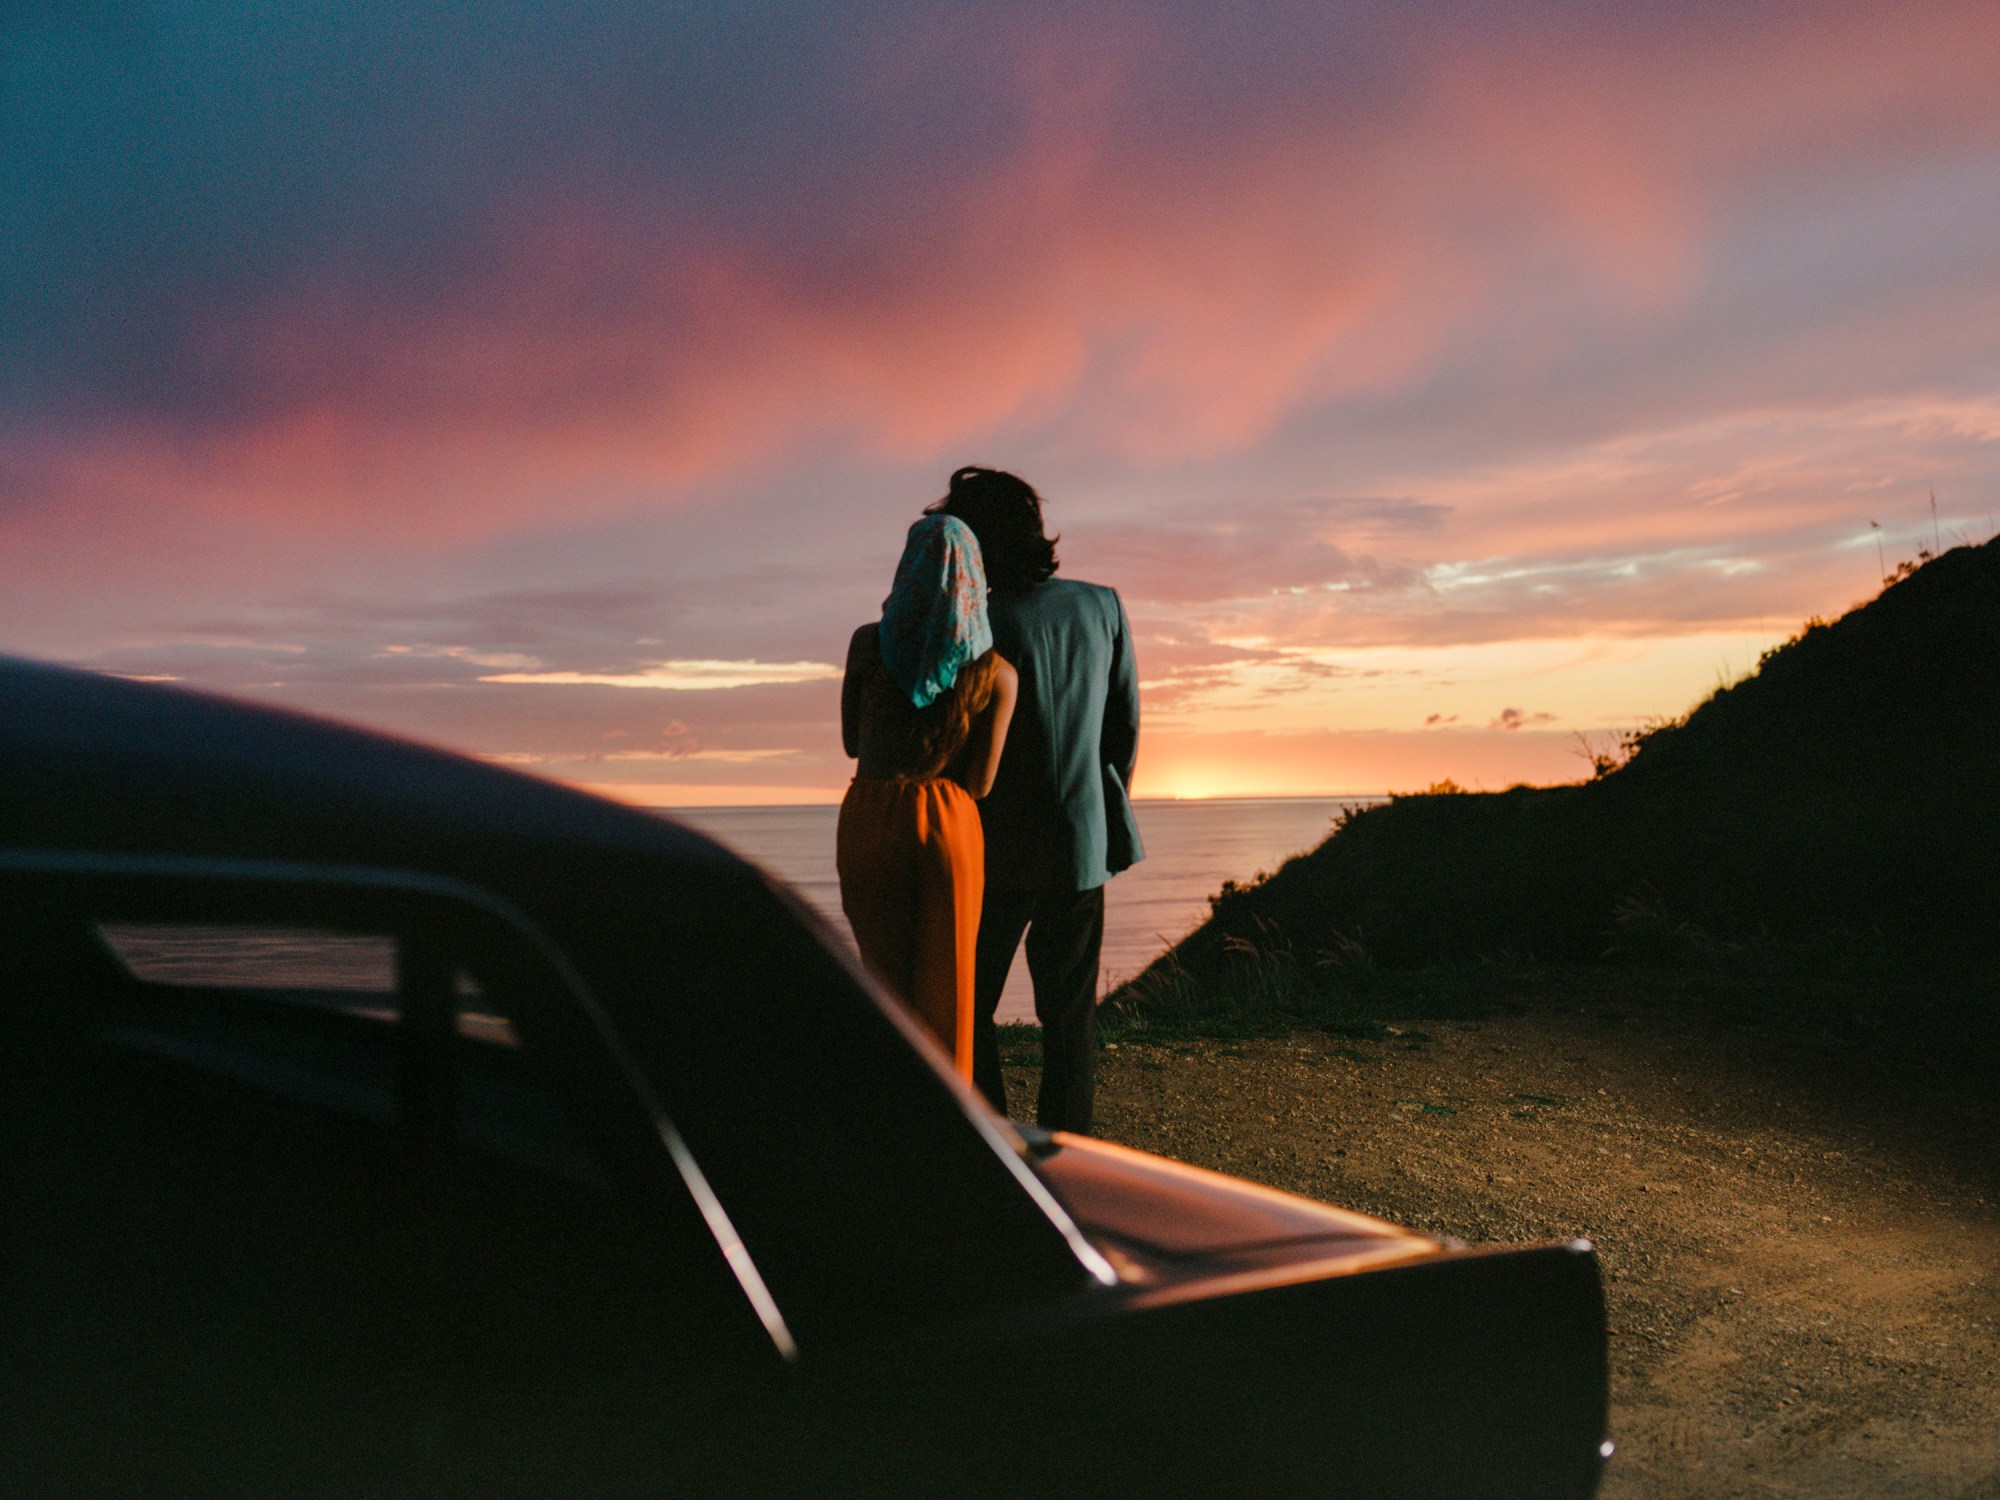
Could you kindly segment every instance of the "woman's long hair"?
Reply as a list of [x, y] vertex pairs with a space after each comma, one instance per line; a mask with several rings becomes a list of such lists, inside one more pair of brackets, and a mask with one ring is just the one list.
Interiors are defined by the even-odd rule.
[[893, 744], [900, 746], [912, 769], [921, 766], [934, 773], [947, 769], [968, 743], [972, 723], [991, 701], [998, 675], [998, 657], [991, 649], [960, 669], [953, 683], [923, 708], [917, 708], [880, 665], [867, 679], [866, 714], [885, 729]]
[[1024, 480], [1008, 472], [968, 465], [952, 473], [947, 496], [927, 508], [926, 514], [947, 514], [963, 520], [978, 538], [989, 585], [995, 589], [1024, 589], [1044, 581], [1057, 571], [1059, 564], [1054, 541], [1044, 534], [1040, 496]]

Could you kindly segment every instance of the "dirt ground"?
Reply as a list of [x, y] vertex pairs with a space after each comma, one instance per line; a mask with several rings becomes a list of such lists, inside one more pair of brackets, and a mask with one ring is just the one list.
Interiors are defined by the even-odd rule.
[[[1721, 1020], [1715, 1010], [1614, 974], [1552, 998], [1515, 999], [1479, 1021], [1411, 1022], [1368, 1042], [1314, 1034], [1277, 1040], [1114, 1045], [1100, 1056], [1099, 1132], [1108, 1138], [1478, 1244], [1589, 1238], [1600, 1248], [1609, 1308], [1614, 1456], [1601, 1492], [1612, 1500], [1750, 1497], [2000, 1497], [2000, 1088], [1946, 1066], [1888, 1062], [1879, 1032]], [[1031, 1096], [1032, 1067], [1009, 1069], [1016, 1103]]]

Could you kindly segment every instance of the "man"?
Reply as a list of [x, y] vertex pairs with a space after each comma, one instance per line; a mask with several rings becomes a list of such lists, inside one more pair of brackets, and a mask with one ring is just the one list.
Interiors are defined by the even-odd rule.
[[1017, 707], [991, 791], [979, 805], [984, 834], [986, 882], [975, 969], [973, 1081], [999, 1111], [1008, 1112], [994, 1014], [1023, 933], [1044, 1052], [1036, 1121], [1047, 1128], [1086, 1133], [1091, 1127], [1094, 1091], [1095, 1021], [1106, 881], [1144, 857], [1127, 793], [1136, 758], [1138, 715], [1137, 677], [1127, 620], [1117, 593], [1108, 587], [1054, 577], [1058, 564], [1053, 542], [1044, 534], [1040, 499], [1032, 487], [1011, 473], [966, 467], [953, 475], [948, 496], [931, 509], [965, 520], [980, 541], [990, 591], [989, 610], [996, 649], [1018, 672]]

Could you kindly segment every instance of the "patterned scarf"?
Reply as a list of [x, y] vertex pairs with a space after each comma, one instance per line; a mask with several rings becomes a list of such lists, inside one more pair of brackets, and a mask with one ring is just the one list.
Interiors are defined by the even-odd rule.
[[889, 595], [884, 602], [878, 637], [881, 659], [892, 680], [920, 710], [953, 685], [960, 669], [992, 648], [993, 640], [986, 605], [987, 586], [977, 540], [965, 522], [946, 515], [927, 515], [911, 526]]

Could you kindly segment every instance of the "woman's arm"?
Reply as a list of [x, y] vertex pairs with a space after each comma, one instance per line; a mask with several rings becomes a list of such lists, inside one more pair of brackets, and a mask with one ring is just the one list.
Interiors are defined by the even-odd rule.
[[858, 759], [861, 752], [861, 720], [868, 661], [876, 649], [875, 638], [877, 626], [871, 623], [858, 627], [850, 639], [841, 692], [841, 719], [843, 748], [849, 758]]
[[973, 724], [964, 760], [966, 789], [974, 799], [985, 797], [992, 787], [1000, 762], [1018, 691], [1018, 676], [1011, 664], [996, 656], [993, 691], [987, 707]]

